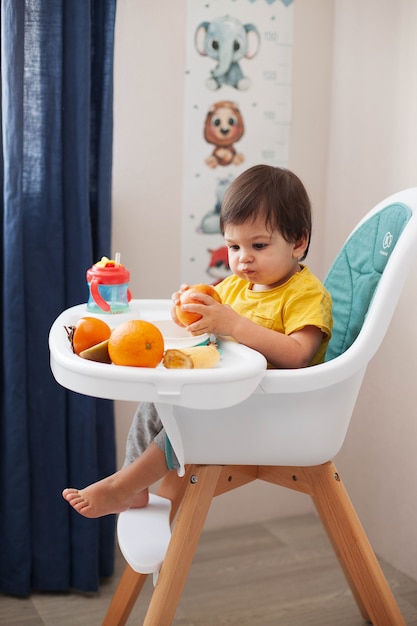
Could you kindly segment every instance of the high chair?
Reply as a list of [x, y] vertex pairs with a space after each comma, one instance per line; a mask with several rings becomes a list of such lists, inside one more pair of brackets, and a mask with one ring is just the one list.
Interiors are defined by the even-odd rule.
[[[184, 583], [213, 497], [257, 479], [309, 494], [312, 498], [341, 565], [363, 618], [377, 626], [399, 626], [405, 623], [359, 520], [332, 459], [341, 448], [368, 363], [377, 350], [384, 336], [417, 251], [417, 189], [410, 189], [394, 195], [377, 205], [356, 227], [333, 264], [325, 281], [333, 300], [334, 331], [324, 364], [299, 370], [270, 370], [265, 373], [256, 391], [246, 400], [234, 406], [212, 411], [180, 407], [168, 412], [165, 404], [157, 404], [162, 420], [181, 465], [180, 476], [170, 471], [160, 488], [159, 495], [172, 503], [169, 522], [174, 523], [171, 538], [168, 523], [161, 535], [161, 545], [155, 549], [155, 561], [149, 566], [142, 554], [141, 544], [147, 543], [146, 532], [152, 536], [153, 516], [152, 508], [163, 504], [163, 500], [153, 500], [150, 510], [131, 510], [119, 515], [118, 531], [119, 543], [128, 564], [103, 623], [109, 626], [124, 625], [148, 574], [161, 568], [144, 623], [145, 626], [168, 626], [172, 622]], [[140, 521], [147, 514], [150, 518], [149, 525]]]
[[144, 626], [169, 626], [172, 622], [212, 498], [254, 480], [261, 480], [309, 494], [312, 498], [363, 618], [376, 626], [401, 626], [405, 623], [332, 459], [341, 449], [367, 366], [383, 340], [408, 273], [417, 254], [417, 187], [395, 194], [379, 204], [360, 222], [346, 242], [329, 271], [325, 283], [333, 298], [334, 331], [324, 364], [297, 370], [269, 370], [262, 372], [259, 383], [250, 395], [234, 405], [210, 409], [175, 404], [156, 397], [156, 403], [170, 441], [180, 464], [179, 472], [169, 472], [147, 508], [130, 510], [118, 516], [118, 540], [127, 565], [103, 622], [103, 626], [120, 626], [125, 623], [148, 575], [153, 573], [155, 586], [144, 622]]

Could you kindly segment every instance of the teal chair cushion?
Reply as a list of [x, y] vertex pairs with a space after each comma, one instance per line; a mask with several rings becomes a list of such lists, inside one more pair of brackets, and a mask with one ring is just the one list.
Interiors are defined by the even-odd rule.
[[340, 355], [352, 345], [361, 329], [376, 288], [389, 258], [405, 225], [411, 216], [411, 211], [406, 205], [399, 203], [394, 203], [377, 212], [354, 231], [335, 260], [329, 271], [324, 283], [332, 297], [333, 305], [333, 318], [334, 322], [332, 336], [326, 354], [326, 362]]

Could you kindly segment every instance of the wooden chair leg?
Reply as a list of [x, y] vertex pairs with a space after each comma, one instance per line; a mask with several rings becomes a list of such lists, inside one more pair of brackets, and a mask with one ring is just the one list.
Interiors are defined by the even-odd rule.
[[[139, 573], [135, 571], [128, 565], [127, 565], [117, 587], [104, 619], [101, 626], [124, 626], [139, 596], [146, 581], [148, 575]], [[168, 498], [172, 501], [171, 514], [171, 518], [174, 517], [181, 503], [187, 483], [187, 478], [192, 471], [192, 467], [188, 467], [185, 476], [182, 478], [178, 477], [177, 472], [173, 471], [168, 473], [163, 480], [158, 491], [158, 495]]]
[[103, 621], [101, 626], [124, 626], [142, 589], [147, 578], [147, 574], [140, 574], [136, 572], [127, 564]]
[[222, 470], [221, 466], [194, 466], [192, 475], [188, 479], [183, 501], [176, 520], [168, 550], [157, 581], [148, 609], [143, 626], [168, 626], [172, 623], [182, 591], [204, 524]]
[[405, 626], [405, 622], [381, 568], [334, 464], [330, 462], [322, 466], [303, 468], [307, 480], [311, 486], [311, 494], [316, 507], [364, 619], [369, 621], [376, 626]]
[[307, 467], [278, 467], [258, 466], [258, 478], [266, 481], [308, 494], [312, 497], [322, 522], [356, 601], [362, 617], [376, 626], [405, 626], [404, 620], [376, 557], [338, 473], [335, 466], [331, 461], [322, 465]]

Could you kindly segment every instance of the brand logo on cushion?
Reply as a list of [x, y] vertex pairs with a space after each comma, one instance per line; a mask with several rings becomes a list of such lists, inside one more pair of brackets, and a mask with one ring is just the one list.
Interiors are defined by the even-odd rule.
[[391, 232], [387, 231], [383, 238], [382, 243], [382, 249], [380, 249], [379, 253], [384, 256], [388, 256], [388, 251], [387, 251], [391, 246], [393, 242], [393, 236]]
[[393, 241], [393, 237], [392, 233], [388, 231], [385, 235], [382, 243], [383, 249], [386, 249], [391, 247]]

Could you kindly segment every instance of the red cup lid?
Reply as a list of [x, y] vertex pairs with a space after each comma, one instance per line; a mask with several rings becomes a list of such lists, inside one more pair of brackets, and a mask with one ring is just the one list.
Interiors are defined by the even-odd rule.
[[91, 282], [94, 278], [101, 284], [121, 284], [128, 283], [130, 278], [130, 272], [122, 265], [115, 266], [114, 264], [109, 264], [104, 267], [95, 265], [88, 269], [86, 274], [87, 282]]

